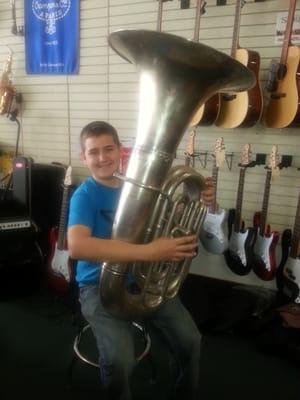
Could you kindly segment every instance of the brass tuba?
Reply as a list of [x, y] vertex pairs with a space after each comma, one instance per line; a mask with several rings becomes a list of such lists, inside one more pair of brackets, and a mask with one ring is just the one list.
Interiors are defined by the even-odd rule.
[[16, 95], [16, 91], [12, 84], [11, 80], [10, 79], [12, 60], [12, 51], [9, 47], [8, 49], [9, 51], [8, 56], [4, 64], [0, 84], [0, 113], [1, 115], [8, 114], [10, 113], [12, 105], [13, 100]]
[[[155, 31], [137, 30], [120, 30], [111, 34], [108, 40], [111, 47], [124, 59], [138, 66], [140, 70], [140, 104], [136, 140], [129, 162], [113, 226], [112, 238], [135, 243], [146, 243], [161, 236], [171, 236], [186, 235], [192, 232], [198, 234], [206, 213], [206, 209], [199, 199], [204, 186], [204, 178], [192, 168], [184, 166], [171, 167], [176, 150], [189, 123], [199, 106], [211, 96], [220, 91], [243, 91], [254, 85], [255, 80], [251, 72], [236, 60], [216, 50], [202, 44], [193, 42], [180, 37]], [[166, 300], [176, 295], [189, 270], [191, 259], [186, 259], [180, 262], [124, 263], [104, 263], [100, 279], [100, 298], [105, 308], [113, 314], [125, 319], [146, 315], [155, 309]]]

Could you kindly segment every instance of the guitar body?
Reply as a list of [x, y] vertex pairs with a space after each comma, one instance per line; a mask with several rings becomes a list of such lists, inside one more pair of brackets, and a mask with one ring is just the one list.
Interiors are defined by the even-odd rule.
[[225, 231], [226, 212], [223, 208], [217, 213], [207, 213], [206, 217], [204, 221], [202, 229], [200, 233], [200, 239], [203, 246], [206, 250], [214, 254], [222, 254], [227, 249], [228, 245], [228, 240], [226, 236]]
[[254, 74], [256, 78], [256, 85], [250, 90], [237, 93], [231, 96], [225, 95], [220, 95], [220, 108], [218, 117], [216, 121], [216, 126], [224, 128], [250, 127], [260, 120], [262, 114], [263, 106], [262, 93], [259, 80], [260, 57], [257, 52], [244, 49], [238, 49], [236, 53], [236, 59], [251, 70]]
[[194, 115], [191, 122], [190, 121], [190, 126], [198, 126], [196, 125], [205, 126], [209, 126], [213, 124], [216, 120], [219, 112], [220, 102], [220, 96], [219, 94], [215, 94], [206, 101], [197, 111]]
[[229, 247], [224, 253], [225, 259], [228, 266], [232, 271], [238, 275], [246, 275], [251, 271], [252, 267], [249, 261], [251, 254], [253, 244], [254, 236], [254, 229], [248, 229], [244, 232], [237, 232], [233, 231], [230, 238], [229, 243]]
[[281, 128], [299, 126], [300, 124], [300, 102], [299, 98], [300, 84], [300, 68], [299, 64], [300, 60], [300, 48], [296, 46], [290, 46], [288, 50], [287, 63], [286, 61], [287, 72], [283, 79], [277, 81], [277, 87], [276, 91], [271, 93], [270, 100], [265, 115], [265, 124], [271, 128]]
[[[57, 239], [58, 237], [56, 228], [52, 228], [49, 235], [49, 256], [47, 268], [47, 281], [49, 285], [53, 290], [59, 294], [64, 294], [68, 291], [69, 287], [69, 282], [66, 278], [66, 276], [70, 278], [70, 272], [71, 270], [70, 265], [70, 261], [67, 249], [61, 250], [57, 249]], [[67, 275], [63, 274], [63, 270], [65, 273], [67, 270]]]
[[284, 267], [283, 272], [283, 292], [296, 303], [300, 304], [300, 260], [298, 257], [296, 258], [289, 257]]
[[258, 232], [251, 256], [250, 257], [253, 271], [263, 280], [267, 281], [271, 280], [275, 278], [277, 264], [276, 263], [276, 256], [275, 252], [276, 248], [279, 238], [279, 233], [274, 231], [269, 235], [260, 236], [258, 229]]

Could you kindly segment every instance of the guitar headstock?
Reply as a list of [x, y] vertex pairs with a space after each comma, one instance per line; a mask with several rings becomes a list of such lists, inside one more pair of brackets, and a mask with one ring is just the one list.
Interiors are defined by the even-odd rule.
[[280, 156], [278, 150], [278, 146], [273, 144], [271, 152], [269, 156], [268, 165], [267, 164], [266, 168], [272, 170], [272, 176], [279, 175], [279, 170]]
[[215, 144], [215, 157], [216, 165], [218, 168], [224, 163], [225, 159], [225, 146], [223, 137], [220, 137], [216, 139]]
[[194, 144], [196, 132], [196, 129], [192, 129], [190, 133], [187, 145], [185, 152], [185, 155], [189, 157], [193, 157], [194, 153]]
[[72, 184], [72, 168], [71, 166], [67, 166], [69, 167], [67, 168], [64, 180], [64, 186], [71, 186]]
[[240, 167], [245, 167], [243, 168], [252, 167], [255, 165], [255, 161], [251, 161], [251, 154], [252, 156], [251, 148], [250, 144], [246, 143], [248, 144], [244, 144], [242, 152], [241, 160], [239, 164]]

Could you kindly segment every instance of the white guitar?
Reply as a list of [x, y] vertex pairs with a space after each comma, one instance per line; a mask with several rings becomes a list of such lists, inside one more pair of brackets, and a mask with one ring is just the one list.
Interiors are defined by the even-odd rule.
[[290, 252], [289, 257], [286, 263], [283, 268], [283, 292], [296, 303], [300, 304], [300, 261], [299, 256], [300, 234], [300, 193], [298, 199], [298, 204], [297, 208], [292, 237]]
[[239, 275], [246, 275], [251, 271], [252, 267], [249, 258], [252, 249], [254, 237], [254, 230], [248, 229], [244, 230], [243, 227], [241, 214], [243, 198], [245, 174], [247, 168], [255, 166], [255, 162], [250, 162], [250, 144], [244, 145], [240, 167], [240, 171], [238, 189], [237, 195], [233, 230], [230, 237], [228, 249], [224, 253], [226, 263], [233, 272]]
[[202, 229], [200, 233], [200, 240], [205, 249], [210, 252], [216, 254], [221, 254], [227, 249], [228, 245], [228, 241], [227, 236], [225, 232], [225, 223], [227, 219], [227, 212], [223, 209], [219, 209], [217, 203], [216, 198], [218, 175], [219, 168], [224, 160], [225, 158], [225, 150], [224, 141], [222, 137], [216, 139], [215, 146], [215, 154], [212, 175], [215, 187], [215, 192], [214, 199], [212, 205], [209, 210], [204, 221]]

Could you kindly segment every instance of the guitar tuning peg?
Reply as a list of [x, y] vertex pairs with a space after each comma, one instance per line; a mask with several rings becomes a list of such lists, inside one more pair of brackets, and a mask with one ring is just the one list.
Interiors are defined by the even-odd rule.
[[292, 165], [292, 161], [293, 157], [289, 155], [282, 155], [281, 157], [281, 161], [278, 165], [279, 169], [286, 168], [290, 167]]

